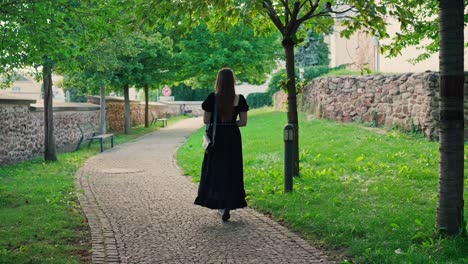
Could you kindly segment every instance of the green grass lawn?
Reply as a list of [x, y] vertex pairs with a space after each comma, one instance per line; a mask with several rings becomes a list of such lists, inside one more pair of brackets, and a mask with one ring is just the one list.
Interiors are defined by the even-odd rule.
[[[248, 126], [242, 129], [243, 142], [245, 186], [250, 206], [272, 216], [314, 243], [335, 252], [341, 258], [357, 263], [468, 263], [468, 239], [460, 237], [453, 239], [438, 238], [434, 236], [435, 215], [437, 200], [438, 168], [438, 143], [394, 131], [383, 134], [375, 133], [357, 124], [345, 124], [324, 120], [307, 120], [300, 114], [300, 159], [301, 173], [300, 178], [295, 178], [293, 193], [283, 194], [283, 152], [282, 129], [286, 122], [286, 114], [264, 109], [250, 112]], [[200, 129], [177, 152], [177, 160], [186, 175], [192, 175], [195, 181], [199, 180], [202, 155], [201, 142], [202, 131]], [[465, 175], [465, 202], [468, 196], [468, 180]], [[468, 213], [468, 206], [466, 202], [464, 211]], [[468, 164], [465, 157], [465, 169]]]
[[[58, 155], [58, 162], [46, 163], [40, 158], [14, 165], [0, 166], [0, 263], [71, 263], [90, 262], [90, 236], [86, 220], [78, 203], [74, 181], [76, 170], [90, 157], [99, 153], [99, 143], [95, 142], [91, 148], [87, 148], [85, 143], [77, 152], [66, 153]], [[139, 127], [133, 128], [131, 135], [116, 134], [115, 144], [122, 144], [133, 140], [140, 136], [156, 130], [160, 125], [159, 123], [149, 128]], [[170, 124], [185, 117], [178, 117], [167, 120]]]

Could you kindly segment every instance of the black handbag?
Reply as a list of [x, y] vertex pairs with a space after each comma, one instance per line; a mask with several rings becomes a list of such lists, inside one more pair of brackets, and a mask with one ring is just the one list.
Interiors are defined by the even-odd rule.
[[202, 145], [204, 149], [206, 154], [213, 153], [214, 151], [214, 146], [216, 131], [217, 117], [218, 111], [216, 97], [215, 98], [215, 108], [214, 112], [213, 121], [208, 125], [207, 125], [203, 139]]

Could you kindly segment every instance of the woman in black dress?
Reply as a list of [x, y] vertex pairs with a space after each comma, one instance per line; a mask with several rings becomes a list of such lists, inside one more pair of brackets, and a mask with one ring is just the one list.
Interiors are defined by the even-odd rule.
[[223, 68], [218, 72], [215, 93], [211, 93], [202, 104], [202, 108], [204, 111], [204, 123], [209, 124], [213, 122], [215, 103], [218, 107], [216, 131], [214, 143], [214, 152], [205, 153], [201, 173], [201, 179], [195, 204], [214, 209], [219, 209], [222, 216], [223, 221], [227, 221], [230, 217], [230, 210], [240, 208], [247, 206], [244, 187], [243, 176], [242, 143], [239, 127], [247, 126], [247, 112], [249, 108], [245, 99], [242, 95], [236, 95], [234, 87], [235, 83], [234, 74], [232, 70], [228, 68]]

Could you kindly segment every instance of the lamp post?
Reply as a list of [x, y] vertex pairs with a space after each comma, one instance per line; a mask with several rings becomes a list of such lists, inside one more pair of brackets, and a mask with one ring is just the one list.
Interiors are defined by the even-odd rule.
[[285, 149], [284, 156], [284, 192], [292, 192], [293, 188], [293, 136], [294, 132], [293, 125], [289, 124], [287, 124], [284, 128], [284, 151]]

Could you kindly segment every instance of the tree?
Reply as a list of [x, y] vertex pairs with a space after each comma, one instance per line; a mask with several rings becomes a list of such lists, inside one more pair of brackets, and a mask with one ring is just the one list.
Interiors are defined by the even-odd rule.
[[100, 94], [101, 99], [100, 106], [100, 125], [99, 130], [101, 134], [106, 134], [106, 101], [105, 103], [106, 88], [110, 85], [114, 72], [118, 67], [117, 53], [118, 55], [122, 49], [121, 45], [113, 39], [108, 36], [102, 36], [102, 39], [94, 44], [91, 49], [90, 48], [86, 54], [83, 54], [77, 58], [77, 67], [72, 68], [64, 71], [64, 83], [65, 89], [72, 87], [76, 94], [77, 90], [79, 95], [96, 94]]
[[[205, 0], [180, 0], [176, 8], [172, 3], [164, 4], [155, 0], [141, 2], [138, 14], [144, 21], [151, 23], [158, 20], [158, 12], [172, 15], [164, 17], [164, 23], [169, 26], [192, 27], [197, 21], [206, 23], [210, 28], [225, 29], [229, 28], [240, 23], [254, 27], [257, 32], [272, 32], [275, 28], [281, 35], [281, 43], [283, 47], [286, 64], [287, 79], [285, 88], [288, 92], [288, 123], [292, 124], [294, 128], [293, 152], [294, 174], [299, 176], [299, 129], [297, 107], [297, 92], [295, 74], [294, 48], [308, 29], [311, 28], [318, 33], [327, 32], [335, 21], [340, 21], [345, 28], [341, 35], [348, 36], [353, 32], [360, 30], [373, 34], [378, 32], [380, 36], [386, 37], [385, 24], [382, 18], [386, 11], [386, 7], [371, 0], [338, 0], [334, 1], [314, 0], [273, 0], [251, 1]], [[155, 5], [157, 10], [154, 14], [147, 13], [149, 9], [153, 12]], [[193, 17], [201, 18], [196, 21]], [[270, 23], [265, 23], [266, 18]]]
[[115, 89], [123, 89], [124, 99], [124, 130], [125, 134], [131, 134], [130, 104], [129, 91], [130, 86], [136, 83], [136, 78], [132, 73], [140, 71], [144, 68], [138, 61], [138, 55], [141, 51], [138, 45], [138, 33], [121, 32], [113, 37], [115, 42], [121, 46], [120, 52], [116, 53], [117, 61], [117, 66], [114, 71], [109, 85]]
[[281, 48], [278, 44], [278, 34], [271, 34], [267, 36], [256, 36], [253, 30], [241, 24], [231, 27], [225, 31], [210, 31], [206, 25], [200, 25], [196, 27], [189, 33], [180, 37], [176, 44], [178, 51], [177, 55], [180, 66], [180, 79], [189, 85], [195, 88], [201, 88], [212, 87], [215, 81], [217, 71], [222, 67], [229, 67], [233, 69], [236, 75], [237, 81], [248, 82], [254, 84], [258, 84], [263, 83], [267, 76], [276, 66], [276, 62], [280, 55]]
[[439, 132], [440, 146], [439, 151], [440, 159], [438, 201], [436, 217], [436, 232], [440, 234], [455, 235], [466, 232], [464, 218], [464, 202], [463, 198], [464, 186], [464, 108], [463, 104], [464, 62], [464, 22], [468, 20], [468, 14], [464, 14], [464, 8], [467, 4], [468, 0], [456, 0], [452, 1], [442, 0], [421, 1], [415, 0], [408, 1], [398, 0], [385, 0], [381, 2], [389, 8], [388, 14], [398, 19], [401, 31], [393, 37], [391, 42], [381, 48], [391, 56], [398, 56], [403, 49], [409, 46], [417, 46], [423, 52], [411, 61], [418, 62], [428, 58], [434, 53], [439, 51], [440, 85], [439, 90], [440, 100], [439, 107], [440, 127]]
[[307, 35], [305, 43], [298, 48], [295, 55], [296, 66], [297, 65], [303, 68], [306, 67], [319, 65], [323, 65], [328, 67], [329, 63], [329, 50], [327, 45], [324, 41], [324, 36], [317, 33], [311, 30], [307, 31]]
[[439, 4], [440, 60], [440, 131], [440, 162], [439, 193], [437, 211], [437, 220], [436, 225], [439, 233], [451, 235], [455, 235], [465, 232], [463, 191], [464, 191], [464, 104], [463, 96], [464, 92], [464, 5], [463, 0], [440, 0]]
[[42, 74], [36, 74], [42, 77], [44, 88], [44, 157], [48, 162], [57, 160], [54, 135], [52, 89], [52, 80], [51, 76], [54, 69], [58, 67], [69, 67], [73, 66], [72, 58], [83, 51], [90, 36], [83, 18], [93, 13], [89, 9], [92, 0], [84, 1], [68, 1], [64, 0], [48, 1], [23, 1], [5, 0], [0, 5], [0, 30], [2, 34], [2, 40], [0, 44], [0, 74], [5, 75], [10, 75], [18, 69], [28, 67], [42, 68]]
[[135, 80], [135, 85], [144, 88], [145, 96], [145, 127], [149, 127], [149, 87], [157, 83], [162, 83], [165, 81], [170, 81], [173, 77], [175, 73], [174, 69], [175, 68], [172, 51], [172, 40], [167, 37], [163, 38], [161, 34], [157, 32], [146, 32], [148, 33], [135, 36], [137, 41], [136, 40], [137, 49], [140, 51], [136, 54], [138, 63], [141, 64], [142, 68], [134, 68], [135, 72], [132, 73]]

